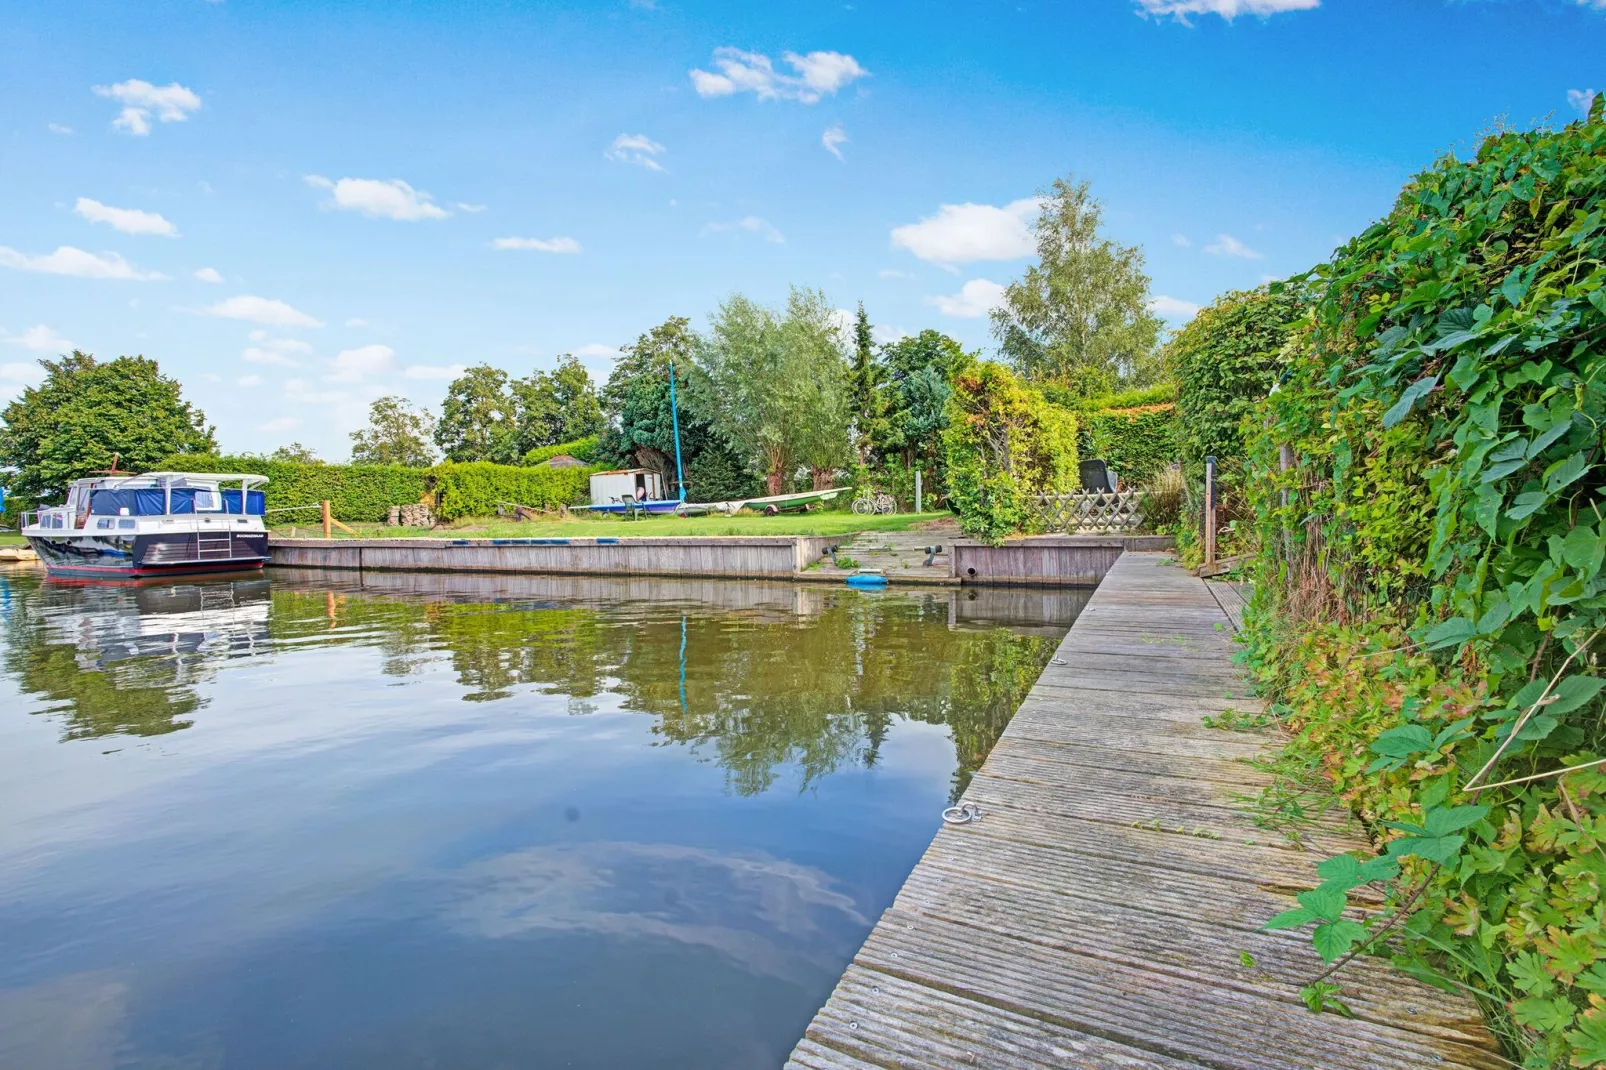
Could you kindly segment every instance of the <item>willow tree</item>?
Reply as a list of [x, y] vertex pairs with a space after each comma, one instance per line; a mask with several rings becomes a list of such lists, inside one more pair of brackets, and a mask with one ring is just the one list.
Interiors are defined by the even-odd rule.
[[991, 314], [993, 331], [1003, 356], [1030, 381], [1056, 385], [1074, 394], [1092, 396], [1152, 381], [1159, 373], [1156, 349], [1162, 321], [1148, 309], [1150, 281], [1141, 248], [1122, 246], [1100, 235], [1102, 208], [1087, 184], [1059, 178], [1045, 194], [1035, 228], [1038, 263], [1005, 289], [1004, 300]]
[[700, 409], [708, 414], [715, 429], [737, 453], [765, 475], [770, 494], [782, 493], [787, 476], [803, 466], [810, 470], [814, 487], [829, 486], [836, 472], [851, 456], [848, 431], [852, 406], [849, 371], [833, 310], [821, 292], [793, 287], [784, 313], [765, 308], [738, 293], [721, 305], [712, 318], [710, 331], [696, 346]]

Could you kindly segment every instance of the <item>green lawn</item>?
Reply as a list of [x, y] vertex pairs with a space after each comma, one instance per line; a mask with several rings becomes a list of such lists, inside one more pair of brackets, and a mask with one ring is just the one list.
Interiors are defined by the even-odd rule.
[[[925, 523], [953, 519], [951, 512], [912, 513], [865, 517], [842, 511], [772, 516], [755, 515], [688, 517], [662, 516], [632, 520], [611, 516], [578, 516], [562, 519], [516, 522], [494, 518], [461, 521], [435, 529], [394, 527], [380, 524], [352, 524], [362, 538], [407, 537], [468, 538], [553, 537], [619, 537], [745, 535], [839, 535], [862, 531], [904, 531]], [[317, 537], [322, 534], [317, 525], [298, 524], [293, 527], [299, 537]], [[292, 525], [274, 525], [273, 533], [288, 537]], [[336, 537], [353, 537], [336, 529]]]
[[20, 545], [26, 542], [19, 533], [12, 531], [0, 531], [0, 546], [7, 545]]

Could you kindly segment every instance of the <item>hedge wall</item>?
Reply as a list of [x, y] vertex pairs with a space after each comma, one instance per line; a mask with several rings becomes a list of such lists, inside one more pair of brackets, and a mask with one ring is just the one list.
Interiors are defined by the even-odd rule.
[[[387, 465], [371, 466], [316, 464], [270, 461], [250, 456], [182, 454], [165, 458], [157, 468], [167, 470], [221, 473], [257, 473], [270, 478], [265, 488], [267, 509], [312, 505], [328, 498], [334, 517], [347, 522], [384, 522], [391, 505], [410, 504], [428, 500], [430, 488], [430, 470]], [[310, 521], [318, 515], [313, 509], [277, 517], [285, 521]]]
[[1179, 459], [1176, 407], [1171, 401], [1118, 408], [1085, 409], [1078, 413], [1079, 443], [1081, 456], [1104, 459], [1109, 467], [1117, 472], [1125, 485], [1149, 482], [1157, 473]]
[[541, 464], [555, 456], [566, 455], [589, 464], [597, 461], [601, 451], [601, 436], [592, 435], [577, 440], [534, 448], [525, 453], [521, 461], [523, 466], [533, 466]]
[[[247, 456], [215, 456], [187, 454], [166, 458], [159, 467], [170, 470], [218, 473], [257, 473], [270, 478], [265, 488], [267, 509], [312, 505], [328, 498], [334, 518], [347, 522], [384, 522], [392, 505], [433, 502], [437, 517], [448, 520], [494, 514], [499, 501], [541, 507], [584, 503], [588, 498], [591, 469], [508, 466], [482, 462], [457, 464], [450, 461], [429, 469], [388, 466], [318, 464], [269, 461]], [[315, 519], [315, 510], [273, 517], [284, 522]]]
[[507, 466], [484, 462], [445, 463], [431, 470], [436, 492], [436, 515], [445, 520], [494, 514], [499, 502], [512, 502], [531, 507], [547, 507], [585, 503], [588, 499], [591, 469]]

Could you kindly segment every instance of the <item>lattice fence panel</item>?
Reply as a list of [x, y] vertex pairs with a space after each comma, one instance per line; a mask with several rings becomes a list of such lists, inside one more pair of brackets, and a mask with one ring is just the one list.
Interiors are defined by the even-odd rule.
[[1130, 532], [1135, 530], [1142, 524], [1142, 508], [1146, 495], [1142, 490], [1116, 492], [1082, 492], [1066, 494], [1035, 496], [1033, 504], [1040, 527], [1047, 532], [1072, 534]]

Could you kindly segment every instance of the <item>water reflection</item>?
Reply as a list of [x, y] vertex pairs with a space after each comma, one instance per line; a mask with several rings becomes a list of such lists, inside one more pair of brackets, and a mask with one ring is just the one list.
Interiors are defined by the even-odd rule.
[[750, 583], [305, 572], [149, 586], [72, 586], [0, 570], [0, 843], [0, 1068], [232, 1067], [777, 1066], [931, 837], [938, 811], [980, 764], [1084, 600], [1081, 592], [971, 591], [865, 594], [843, 588]]

